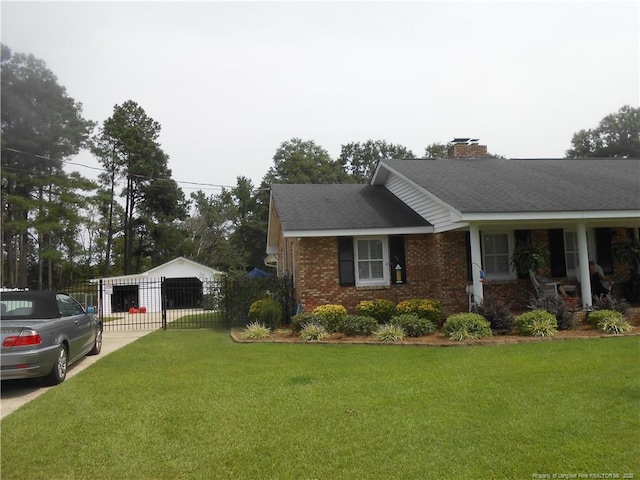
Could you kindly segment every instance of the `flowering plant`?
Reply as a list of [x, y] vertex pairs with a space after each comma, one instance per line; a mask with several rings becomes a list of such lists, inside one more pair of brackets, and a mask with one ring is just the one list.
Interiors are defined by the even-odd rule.
[[327, 331], [331, 332], [335, 332], [339, 331], [343, 320], [347, 317], [347, 311], [344, 306], [336, 304], [327, 304], [325, 305], [321, 305], [315, 308], [312, 313], [322, 318]]
[[358, 315], [367, 316], [374, 318], [380, 323], [386, 323], [396, 314], [396, 306], [392, 301], [384, 299], [376, 299], [374, 300], [363, 300], [357, 305], [356, 310]]
[[439, 301], [434, 299], [411, 299], [400, 302], [396, 307], [398, 314], [408, 314], [412, 313], [421, 318], [427, 319], [437, 324], [439, 322], [441, 315], [441, 305]]

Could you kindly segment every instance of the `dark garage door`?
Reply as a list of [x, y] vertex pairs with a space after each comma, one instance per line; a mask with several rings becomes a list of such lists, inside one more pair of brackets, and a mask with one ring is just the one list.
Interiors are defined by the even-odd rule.
[[197, 278], [167, 278], [164, 283], [168, 309], [174, 309], [197, 308], [201, 307], [203, 294], [203, 288], [202, 281]]

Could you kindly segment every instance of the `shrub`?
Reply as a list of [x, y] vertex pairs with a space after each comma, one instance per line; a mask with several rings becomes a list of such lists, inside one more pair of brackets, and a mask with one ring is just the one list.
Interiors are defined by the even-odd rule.
[[444, 332], [453, 340], [461, 341], [467, 339], [476, 339], [492, 335], [490, 324], [484, 317], [476, 313], [465, 313], [455, 314], [448, 317], [443, 326]]
[[401, 341], [406, 337], [406, 333], [402, 327], [396, 324], [392, 323], [387, 323], [380, 326], [374, 333], [378, 341], [388, 343], [399, 341]]
[[246, 326], [242, 334], [243, 337], [249, 339], [260, 339], [269, 338], [271, 331], [268, 327], [263, 324], [256, 322], [252, 322]]
[[425, 318], [420, 318], [416, 313], [406, 313], [393, 317], [392, 322], [393, 323], [401, 326], [409, 337], [417, 337], [432, 334], [436, 332], [436, 326], [432, 321]]
[[344, 319], [341, 326], [340, 332], [350, 336], [356, 336], [361, 335], [365, 336], [370, 335], [377, 329], [378, 323], [376, 319], [370, 316], [360, 315], [347, 315]]
[[262, 323], [271, 328], [276, 328], [282, 321], [283, 316], [282, 307], [279, 302], [270, 298], [263, 298], [253, 302], [250, 307], [248, 316], [250, 321]]
[[300, 333], [300, 337], [304, 340], [309, 341], [319, 341], [324, 339], [328, 337], [328, 333], [323, 325], [316, 323], [309, 323], [303, 325]]
[[595, 311], [602, 310], [611, 310], [619, 312], [624, 315], [626, 314], [629, 308], [629, 304], [626, 300], [622, 299], [618, 299], [612, 295], [603, 295], [599, 297], [594, 297], [593, 302], [593, 307]]
[[606, 319], [613, 318], [622, 318], [622, 313], [613, 310], [605, 309], [600, 309], [602, 310], [597, 310], [589, 312], [587, 317], [587, 321], [592, 325], [597, 327], [599, 323], [600, 323]]
[[553, 291], [549, 290], [545, 290], [537, 296], [532, 296], [528, 308], [535, 310], [543, 310], [553, 315], [556, 319], [557, 329], [562, 330], [566, 330], [574, 327], [573, 314], [567, 310], [566, 305], [563, 299]]
[[413, 313], [419, 316], [418, 317], [430, 320], [436, 325], [440, 320], [441, 314], [441, 305], [438, 300], [430, 299], [409, 299], [399, 303], [396, 308], [398, 314]]
[[553, 336], [557, 330], [557, 322], [556, 318], [552, 313], [542, 310], [535, 310], [521, 314], [516, 319], [516, 328], [519, 334], [530, 336], [538, 336], [542, 337], [547, 336]]
[[619, 334], [623, 333], [627, 331], [630, 331], [634, 328], [622, 317], [607, 317], [598, 323], [598, 327], [606, 333], [609, 334]]
[[340, 327], [344, 319], [347, 315], [347, 311], [345, 307], [341, 305], [329, 304], [325, 305], [322, 305], [315, 308], [312, 313], [322, 318], [323, 319], [322, 324], [328, 332], [336, 332], [340, 330]]
[[625, 320], [623, 314], [618, 311], [612, 310], [597, 310], [589, 313], [588, 318], [589, 323], [593, 324], [598, 328], [609, 334], [620, 334], [632, 330], [632, 326]]
[[203, 294], [202, 301], [201, 305], [203, 310], [218, 310], [222, 308], [219, 304], [219, 300], [220, 296], [212, 294]]
[[392, 301], [383, 299], [377, 299], [373, 300], [366, 300], [362, 301], [357, 305], [356, 310], [358, 315], [371, 317], [377, 320], [378, 323], [386, 323], [396, 314], [396, 306]]
[[505, 335], [511, 333], [514, 326], [514, 316], [511, 311], [509, 305], [498, 299], [485, 299], [481, 303], [473, 305], [472, 312], [480, 315], [487, 319], [494, 334]]
[[320, 325], [324, 325], [324, 319], [317, 315], [306, 312], [305, 312], [292, 316], [291, 327], [293, 333], [299, 333], [304, 325], [307, 324], [315, 323]]

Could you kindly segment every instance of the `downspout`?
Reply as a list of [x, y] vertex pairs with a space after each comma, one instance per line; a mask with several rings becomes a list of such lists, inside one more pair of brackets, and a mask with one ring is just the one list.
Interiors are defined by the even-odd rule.
[[480, 243], [480, 237], [479, 226], [475, 224], [470, 224], [470, 241], [471, 261], [473, 288], [473, 303], [478, 304], [483, 301], [483, 284], [481, 280], [480, 272], [482, 269], [482, 263]]
[[578, 247], [579, 277], [581, 280], [581, 295], [584, 310], [590, 310], [592, 306], [592, 295], [591, 291], [589, 267], [588, 246], [586, 227], [585, 222], [577, 223], [576, 230], [576, 234]]

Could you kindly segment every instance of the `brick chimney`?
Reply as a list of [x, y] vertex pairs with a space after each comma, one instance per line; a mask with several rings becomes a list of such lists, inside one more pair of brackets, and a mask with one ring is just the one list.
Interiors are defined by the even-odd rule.
[[449, 143], [448, 154], [448, 158], [461, 158], [484, 157], [488, 157], [487, 146], [478, 144], [479, 139], [467, 138], [455, 138]]

